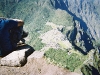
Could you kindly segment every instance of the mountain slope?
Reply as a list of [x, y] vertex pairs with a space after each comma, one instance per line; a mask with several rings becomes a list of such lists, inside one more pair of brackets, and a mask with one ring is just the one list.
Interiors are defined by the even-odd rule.
[[[81, 54], [82, 54], [84, 59], [85, 55], [87, 56], [86, 62], [89, 58], [88, 59], [89, 55], [94, 55], [90, 53], [92, 52], [90, 51], [95, 50], [97, 49], [99, 51], [98, 47], [100, 46], [99, 40], [100, 34], [100, 29], [99, 31], [100, 25], [99, 27], [100, 21], [99, 23], [100, 16], [99, 11], [100, 11], [99, 7], [100, 5], [100, 1], [98, 0], [94, 1], [94, 0], [57, 0], [3, 0], [5, 1], [0, 1], [0, 16], [2, 16], [10, 18], [17, 18], [21, 19], [25, 21], [25, 24], [24, 29], [29, 32], [29, 36], [26, 39], [26, 43], [32, 46], [35, 50], [39, 50], [43, 49], [48, 45], [44, 42], [43, 44], [43, 39], [39, 38], [41, 36], [39, 35], [45, 34], [48, 32], [52, 31], [52, 29], [56, 28], [58, 32], [59, 33], [60, 33], [64, 36], [65, 36], [63, 40], [64, 42], [59, 38], [61, 41], [54, 40], [56, 39], [50, 40], [52, 39], [50, 37], [54, 37], [52, 36], [51, 36], [49, 37], [48, 35], [53, 35], [52, 32], [49, 34], [45, 36], [46, 37], [48, 37], [51, 43], [51, 44], [55, 42], [58, 47], [60, 44], [60, 50], [64, 50], [65, 52], [65, 54], [67, 50], [69, 54], [70, 52], [70, 50], [66, 48], [65, 40], [69, 41], [73, 46], [71, 50], [72, 54], [76, 54], [77, 57], [78, 55], [77, 51]], [[50, 23], [56, 24], [54, 25], [56, 26], [50, 26], [45, 24]], [[57, 29], [57, 26], [63, 26], [60, 31], [60, 28], [58, 27]], [[89, 59], [89, 64], [91, 63], [91, 59], [90, 61]], [[52, 51], [51, 53], [50, 57], [52, 55]], [[68, 54], [68, 56], [69, 57], [65, 56], [70, 59]], [[75, 60], [77, 58], [73, 57]], [[80, 65], [78, 67], [82, 66], [84, 65]], [[53, 51], [56, 53], [58, 52]], [[79, 59], [77, 59], [77, 60], [81, 60]], [[83, 61], [82, 59], [81, 61]], [[93, 60], [92, 62], [93, 64]], [[58, 63], [60, 63], [59, 61]], [[93, 66], [95, 65], [91, 65]], [[56, 37], [57, 39], [57, 36]], [[45, 39], [47, 40], [46, 38]], [[49, 47], [49, 44], [48, 46]]]
[[[37, 38], [37, 37], [41, 36], [39, 35], [51, 29], [51, 27], [49, 26], [44, 25], [49, 21], [54, 23], [56, 24], [63, 25], [67, 27], [67, 26], [71, 26], [73, 25], [72, 21], [72, 17], [67, 13], [65, 12], [67, 11], [57, 10], [56, 10], [54, 6], [53, 6], [51, 1], [47, 0], [33, 0], [35, 1], [31, 0], [27, 1], [28, 0], [21, 0], [17, 2], [14, 0], [7, 0], [5, 8], [6, 9], [2, 10], [7, 12], [4, 16], [6, 17], [17, 18], [21, 19], [25, 21], [25, 25], [24, 29], [30, 33], [28, 34], [30, 34], [26, 40], [26, 42], [32, 46], [37, 50], [41, 49], [41, 48], [45, 45], [41, 43], [41, 39]], [[63, 32], [66, 33], [66, 30]], [[11, 1], [13, 2], [10, 2]], [[10, 5], [11, 4], [13, 5]]]
[[[53, 6], [57, 9], [61, 9], [66, 11], [73, 17], [74, 25], [74, 29], [70, 32], [72, 33], [68, 33], [67, 35], [69, 39], [70, 40], [72, 41], [74, 46], [79, 49], [80, 48], [81, 48], [80, 51], [84, 53], [84, 54], [88, 52], [92, 49], [94, 49], [93, 45], [94, 47], [95, 45], [99, 44], [99, 34], [100, 36], [99, 29], [100, 28], [99, 25], [100, 20], [99, 22], [100, 16], [99, 18], [100, 13], [99, 15], [99, 10], [98, 6], [100, 5], [100, 1], [99, 0], [95, 1], [90, 0], [86, 1], [88, 0], [78, 0], [80, 1], [75, 0], [69, 1], [71, 0], [54, 0], [54, 1], [52, 0], [52, 3], [54, 3]], [[94, 41], [95, 39], [95, 43]]]
[[80, 27], [84, 30], [88, 32], [92, 39], [93, 38], [95, 39], [99, 38], [99, 30], [98, 32], [99, 28], [99, 17], [100, 13], [99, 15], [99, 10], [98, 6], [100, 6], [100, 1], [98, 0], [95, 1], [91, 0], [86, 1], [88, 0], [78, 0], [80, 1], [75, 0], [69, 1], [71, 0], [55, 0], [55, 8], [59, 8], [65, 10], [71, 15], [73, 16], [75, 20], [76, 20], [80, 23]]

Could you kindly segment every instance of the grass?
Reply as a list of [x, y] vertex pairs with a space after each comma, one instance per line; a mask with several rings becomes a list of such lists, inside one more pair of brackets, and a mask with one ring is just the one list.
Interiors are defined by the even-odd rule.
[[60, 9], [59, 9], [55, 10], [55, 11], [51, 20], [51, 22], [55, 23], [54, 24], [67, 26], [71, 26], [72, 24], [71, 25], [72, 21], [72, 17], [65, 11]]
[[0, 17], [3, 17], [3, 14], [1, 10], [0, 13]]
[[67, 49], [68, 49], [66, 45], [61, 41], [58, 42], [58, 44], [62, 47], [60, 48]]
[[34, 41], [34, 45], [32, 42], [32, 44], [35, 50], [39, 50], [43, 48], [45, 45], [46, 44], [41, 43], [41, 39], [38, 38]]
[[50, 50], [49, 48], [49, 50], [45, 52], [45, 56], [48, 60], [49, 58], [49, 61], [54, 63], [65, 68], [70, 69], [68, 70], [73, 71], [81, 65], [82, 65], [86, 58], [82, 55], [80, 55], [76, 53], [74, 53], [68, 54], [68, 52], [64, 50], [59, 49], [57, 50], [51, 48]]

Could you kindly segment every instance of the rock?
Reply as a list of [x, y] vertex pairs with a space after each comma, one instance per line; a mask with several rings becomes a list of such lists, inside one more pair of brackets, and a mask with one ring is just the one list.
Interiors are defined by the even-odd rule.
[[28, 59], [35, 58], [43, 58], [44, 56], [44, 51], [35, 51], [35, 52], [31, 54], [28, 58]]
[[17, 49], [19, 50], [14, 51], [8, 55], [2, 58], [1, 61], [1, 66], [7, 66], [16, 67], [20, 67], [24, 65], [25, 65], [26, 61], [27, 63], [27, 58], [33, 51], [31, 47], [27, 46], [22, 46], [24, 47]]
[[[57, 49], [62, 47], [63, 48], [69, 49], [69, 48], [71, 49], [72, 47], [71, 43], [69, 42], [69, 40], [67, 40], [66, 36], [58, 29], [57, 28], [60, 28], [61, 29], [63, 26], [57, 26], [55, 24], [52, 23], [50, 23], [52, 25], [52, 27], [54, 27], [55, 29], [52, 29], [52, 30], [48, 31], [43, 34], [41, 34], [41, 36], [39, 38], [43, 40], [40, 42], [45, 43], [47, 47], [49, 47], [49, 48], [54, 48], [54, 49]], [[49, 36], [48, 34], [50, 34]], [[62, 47], [63, 45], [64, 47]], [[56, 28], [56, 27], [58, 27]], [[49, 22], [48, 22], [49, 23]], [[60, 46], [61, 46], [61, 47]]]

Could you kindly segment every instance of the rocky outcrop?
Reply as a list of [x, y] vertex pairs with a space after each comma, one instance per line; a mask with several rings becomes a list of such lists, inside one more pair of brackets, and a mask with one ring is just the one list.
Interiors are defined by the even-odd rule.
[[18, 49], [19, 50], [14, 51], [8, 55], [2, 58], [0, 62], [1, 66], [8, 66], [19, 67], [25, 65], [27, 61], [27, 57], [33, 52], [33, 49], [31, 47], [27, 46], [24, 46]]
[[71, 30], [66, 34], [69, 40], [75, 48], [81, 52], [81, 53], [86, 54], [92, 49], [94, 49], [93, 43], [91, 39], [87, 33], [82, 29], [81, 28], [80, 23], [78, 21], [74, 21], [74, 28]]

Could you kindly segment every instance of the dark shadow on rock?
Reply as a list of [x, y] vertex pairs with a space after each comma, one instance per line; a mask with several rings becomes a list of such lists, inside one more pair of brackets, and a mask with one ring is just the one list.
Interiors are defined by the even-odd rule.
[[90, 65], [86, 66], [88, 65], [84, 65], [81, 69], [81, 71], [83, 74], [84, 75], [100, 75], [99, 71], [94, 67]]
[[98, 71], [95, 67], [91, 66], [92, 68], [92, 75], [100, 75]]
[[32, 46], [25, 44], [27, 45], [23, 45], [16, 48], [18, 49], [16, 51], [25, 49], [29, 49], [25, 52], [25, 61], [23, 62], [24, 61], [20, 62], [22, 67], [23, 66], [27, 63], [27, 57], [32, 54], [35, 50], [32, 48], [34, 47], [30, 47]]
[[87, 55], [87, 52], [85, 52], [80, 48], [76, 45], [74, 44], [76, 43], [72, 43], [72, 45], [73, 45], [75, 49], [80, 50], [78, 51], [85, 55]]
[[[26, 44], [22, 44], [18, 47], [12, 52], [7, 55], [1, 59], [1, 65], [4, 66], [16, 67], [20, 67], [24, 66], [27, 62], [27, 60], [28, 56], [32, 54], [35, 50], [30, 46]], [[14, 57], [13, 58], [13, 56], [14, 56]], [[15, 58], [15, 59], [14, 60], [14, 58]], [[9, 60], [8, 61], [8, 59], [9, 59]], [[16, 61], [17, 61], [17, 62], [16, 63]]]
[[27, 57], [32, 54], [35, 50], [34, 51], [33, 47], [30, 47], [32, 46], [25, 44], [27, 45], [24, 45], [17, 47], [17, 50], [21, 50], [29, 48], [29, 50], [25, 52], [26, 56]]

